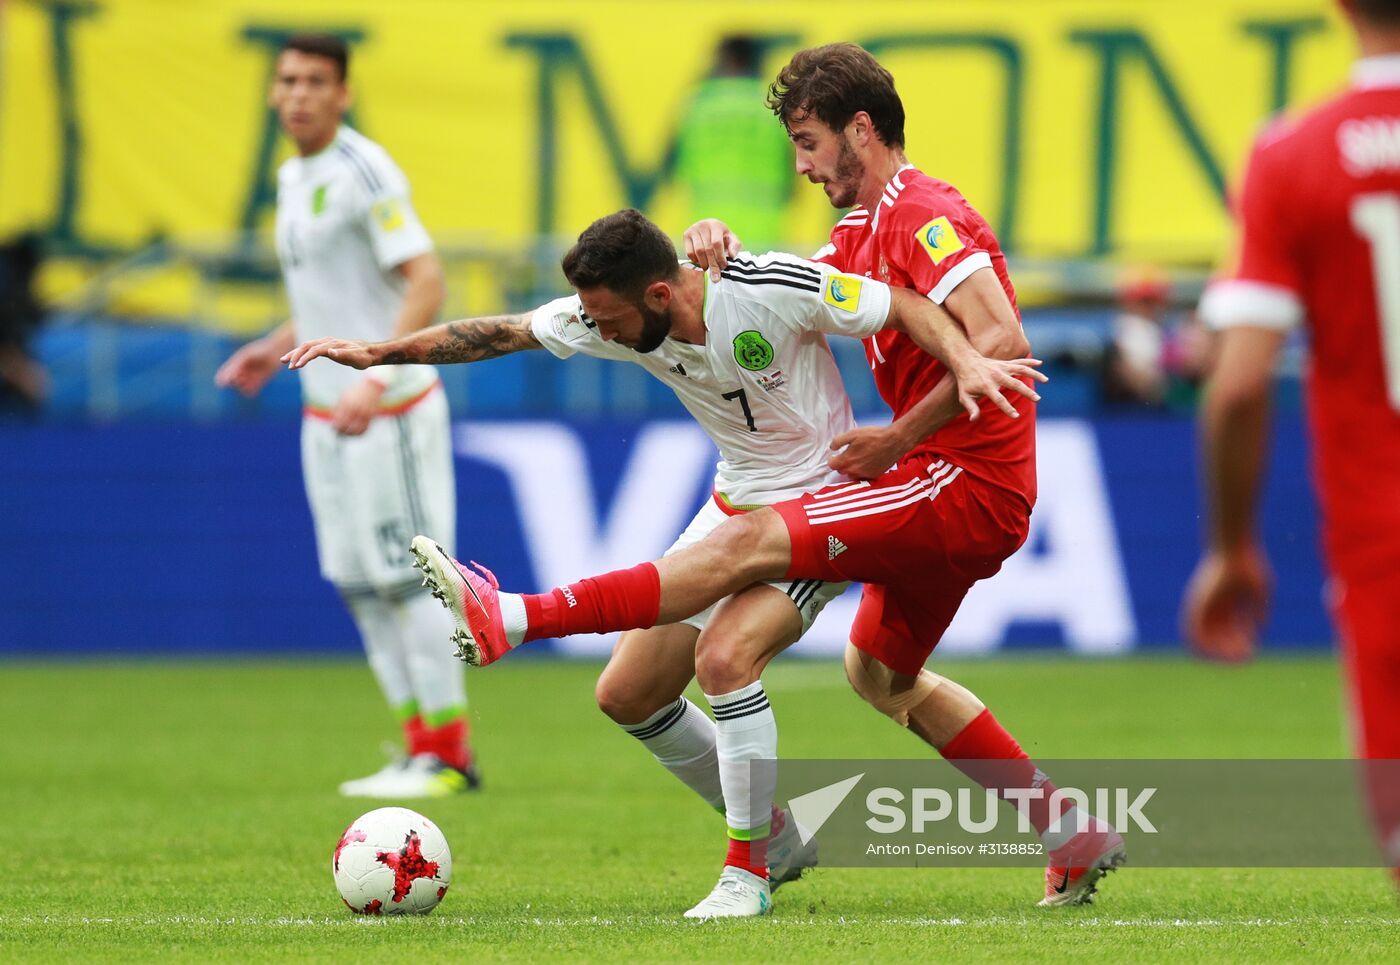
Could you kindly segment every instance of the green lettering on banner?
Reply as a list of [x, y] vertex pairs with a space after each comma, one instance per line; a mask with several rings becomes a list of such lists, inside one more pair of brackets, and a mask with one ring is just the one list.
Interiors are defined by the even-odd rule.
[[[239, 225], [245, 231], [245, 245], [250, 243], [251, 235], [266, 212], [275, 207], [276, 187], [272, 167], [280, 134], [280, 125], [275, 110], [268, 105], [262, 113], [263, 123], [255, 151], [251, 178], [245, 198]], [[241, 38], [266, 52], [268, 67], [266, 79], [259, 93], [261, 103], [266, 104], [268, 88], [278, 53], [291, 36], [309, 31], [333, 35], [342, 39], [350, 46], [363, 42], [368, 33], [360, 27], [346, 27], [310, 26], [302, 24], [294, 26], [272, 25], [249, 25], [242, 30]], [[353, 107], [345, 116], [345, 121], [355, 127]]]
[[80, 18], [92, 16], [99, 11], [98, 5], [87, 0], [43, 0], [42, 5], [49, 14], [55, 85], [61, 143], [60, 160], [61, 166], [54, 217], [46, 232], [47, 237], [63, 252], [88, 253], [96, 248], [79, 237], [75, 221], [80, 202], [81, 168], [83, 145], [76, 95], [72, 38], [72, 30]]
[[1120, 127], [1118, 113], [1118, 91], [1128, 65], [1138, 63], [1146, 70], [1171, 118], [1210, 186], [1224, 207], [1226, 197], [1225, 181], [1221, 167], [1209, 149], [1160, 59], [1146, 38], [1139, 31], [1128, 29], [1074, 30], [1068, 34], [1069, 41], [1090, 46], [1098, 56], [1100, 68], [1096, 130], [1097, 143], [1091, 241], [1087, 254], [1104, 255], [1113, 249], [1114, 177], [1117, 170], [1117, 140]]
[[1271, 46], [1273, 52], [1271, 95], [1268, 111], [1273, 114], [1283, 109], [1290, 102], [1293, 55], [1296, 43], [1302, 36], [1326, 30], [1327, 21], [1319, 16], [1289, 20], [1269, 21], [1247, 21], [1241, 24], [1242, 32], [1249, 36], [1259, 38]]
[[[537, 91], [536, 194], [535, 231], [544, 238], [554, 233], [557, 227], [558, 149], [558, 94], [567, 79], [573, 76], [580, 85], [589, 116], [601, 136], [609, 162], [622, 187], [627, 205], [646, 211], [658, 188], [674, 174], [678, 138], [675, 129], [681, 111], [671, 112], [663, 122], [673, 125], [661, 156], [650, 169], [632, 161], [623, 142], [617, 121], [591, 62], [574, 35], [553, 33], [517, 33], [506, 36], [505, 46], [523, 50], [535, 58]], [[755, 37], [764, 52], [778, 45], [794, 43], [795, 35], [786, 34]]]
[[1005, 159], [1002, 173], [1000, 211], [990, 220], [1003, 250], [1010, 251], [1015, 247], [1017, 205], [1019, 197], [1024, 79], [1023, 59], [1020, 47], [1012, 38], [1003, 35], [975, 33], [932, 33], [903, 36], [889, 36], [869, 38], [862, 45], [878, 58], [885, 53], [906, 48], [967, 48], [985, 51], [1000, 63], [1005, 78], [1001, 114], [1003, 120], [1001, 154]]

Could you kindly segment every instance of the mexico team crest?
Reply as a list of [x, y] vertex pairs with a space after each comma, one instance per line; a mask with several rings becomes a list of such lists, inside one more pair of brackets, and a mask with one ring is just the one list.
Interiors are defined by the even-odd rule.
[[916, 240], [929, 256], [933, 264], [937, 265], [948, 256], [964, 249], [965, 245], [946, 216], [940, 216], [927, 223], [916, 231]]
[[772, 346], [758, 331], [748, 330], [741, 333], [734, 338], [734, 351], [735, 359], [741, 367], [751, 371], [758, 371], [770, 365], [774, 357]]

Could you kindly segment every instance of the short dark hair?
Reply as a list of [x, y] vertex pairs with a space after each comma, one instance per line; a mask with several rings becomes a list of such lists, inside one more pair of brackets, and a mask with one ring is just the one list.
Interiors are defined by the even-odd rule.
[[754, 37], [746, 35], [730, 35], [723, 38], [719, 45], [717, 60], [719, 69], [744, 76], [758, 76], [761, 57], [761, 47]]
[[328, 34], [301, 33], [289, 36], [282, 46], [282, 51], [292, 50], [332, 60], [337, 66], [340, 82], [348, 80], [349, 50], [343, 38]]
[[658, 280], [672, 280], [679, 275], [679, 264], [673, 243], [658, 227], [635, 209], [625, 209], [594, 221], [579, 237], [576, 243], [562, 258], [562, 269], [569, 283], [577, 290], [601, 287], [622, 296], [638, 300], [649, 285]]
[[1400, 0], [1351, 0], [1350, 5], [1358, 16], [1374, 24], [1384, 27], [1395, 27], [1400, 26]]
[[876, 132], [886, 146], [903, 148], [905, 112], [892, 76], [869, 52], [852, 43], [836, 43], [797, 52], [769, 87], [767, 106], [788, 126], [799, 115], [814, 115], [833, 131], [841, 131], [857, 112], [864, 111], [870, 116]]

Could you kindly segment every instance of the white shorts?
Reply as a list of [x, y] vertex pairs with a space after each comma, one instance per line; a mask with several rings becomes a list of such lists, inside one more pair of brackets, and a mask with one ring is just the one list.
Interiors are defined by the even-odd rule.
[[455, 483], [448, 407], [445, 394], [439, 386], [402, 414], [376, 416], [362, 436], [340, 436], [327, 419], [306, 415], [301, 436], [304, 479], [314, 521], [321, 574], [345, 593], [399, 593], [419, 583], [408, 545], [415, 534], [428, 534], [452, 553], [456, 527]]
[[[807, 579], [770, 581], [766, 583], [788, 595], [797, 607], [802, 621], [801, 631], [805, 634], [825, 606], [832, 600], [840, 596], [851, 584], [847, 582], [829, 582]], [[700, 541], [728, 518], [711, 497], [706, 501], [691, 522], [664, 555], [668, 555]], [[700, 613], [679, 622], [703, 631], [718, 604], [718, 602]]]

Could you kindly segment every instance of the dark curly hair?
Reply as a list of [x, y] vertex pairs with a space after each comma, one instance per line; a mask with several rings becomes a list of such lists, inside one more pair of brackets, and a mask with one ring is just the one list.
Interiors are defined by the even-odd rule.
[[813, 115], [834, 131], [841, 131], [857, 112], [863, 111], [869, 115], [877, 134], [886, 146], [896, 148], [904, 147], [905, 112], [892, 76], [869, 52], [852, 43], [835, 43], [797, 52], [769, 87], [767, 105], [787, 127], [799, 116]]

